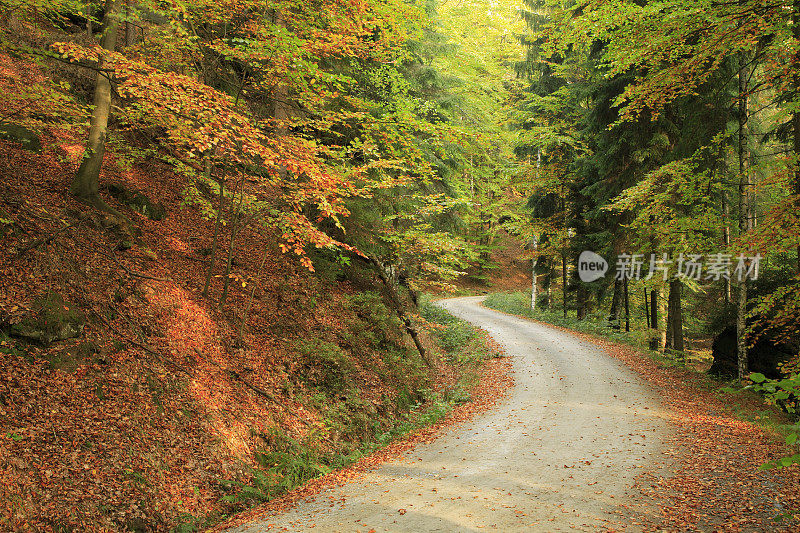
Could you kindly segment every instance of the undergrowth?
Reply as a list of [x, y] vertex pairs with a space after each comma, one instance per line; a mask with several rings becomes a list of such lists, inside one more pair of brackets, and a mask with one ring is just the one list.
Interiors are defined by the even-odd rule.
[[455, 317], [445, 310], [425, 300], [420, 309], [421, 316], [429, 326], [440, 348], [444, 351], [444, 355], [448, 362], [462, 366], [468, 364], [477, 364], [488, 358], [503, 356], [500, 351], [488, 343], [488, 336], [481, 330], [462, 320]]
[[[444, 392], [435, 390], [428, 370], [420, 359], [390, 333], [399, 330], [399, 323], [377, 293], [367, 292], [348, 297], [344, 303], [345, 308], [355, 313], [356, 317], [336, 339], [306, 338], [294, 343], [303, 369], [297, 383], [289, 387], [309, 409], [319, 413], [323, 423], [298, 439], [276, 428], [261, 438], [265, 445], [256, 454], [258, 467], [252, 468], [247, 479], [225, 482], [228, 493], [222, 500], [238, 508], [251, 506], [268, 501], [331, 471], [347, 467], [384, 446], [421, 428], [434, 424], [449, 414], [454, 407], [470, 400], [469, 392], [477, 382], [479, 364], [485, 359], [502, 355], [489, 345], [483, 332], [430, 303], [424, 303], [420, 310], [444, 359], [458, 371], [458, 381]], [[383, 364], [381, 369], [370, 368], [396, 391], [393, 397], [383, 394], [379, 401], [369, 401], [357, 384], [359, 365], [370, 359], [364, 354], [374, 354]], [[180, 531], [190, 531], [201, 520], [188, 516]]]
[[[605, 337], [615, 342], [630, 345], [647, 351], [651, 331], [632, 321], [630, 332], [624, 331], [624, 321], [621, 330], [610, 327], [605, 309], [596, 310], [588, 315], [584, 320], [579, 320], [574, 316], [564, 317], [562, 309], [538, 307], [534, 312], [530, 307], [530, 291], [520, 291], [516, 292], [504, 292], [490, 294], [483, 302], [485, 306], [500, 311], [537, 320], [576, 331]], [[669, 353], [663, 362], [668, 365], [680, 362], [680, 357], [671, 358]]]

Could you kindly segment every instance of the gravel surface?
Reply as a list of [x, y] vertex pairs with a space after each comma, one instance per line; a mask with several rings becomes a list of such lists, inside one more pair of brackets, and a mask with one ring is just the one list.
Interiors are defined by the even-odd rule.
[[448, 430], [434, 442], [421, 445], [370, 472], [357, 481], [328, 490], [280, 515], [267, 517], [230, 531], [238, 533], [273, 531], [375, 532], [388, 531], [426, 532], [519, 531], [597, 531], [606, 528], [634, 531], [639, 529], [630, 517], [653, 513], [656, 507], [633, 488], [634, 478], [644, 470], [662, 469], [662, 448], [670, 429], [657, 396], [638, 376], [588, 342], [553, 328], [481, 307], [482, 296], [442, 300], [438, 305], [487, 331], [512, 356], [515, 386], [493, 410]]

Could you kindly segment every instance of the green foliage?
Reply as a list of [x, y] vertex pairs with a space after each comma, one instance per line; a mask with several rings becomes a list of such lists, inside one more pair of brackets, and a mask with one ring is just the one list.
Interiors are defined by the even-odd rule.
[[143, 486], [150, 486], [151, 484], [149, 480], [141, 473], [135, 470], [129, 468], [123, 469], [122, 475], [127, 478], [133, 481], [138, 485]]
[[183, 513], [178, 517], [176, 526], [172, 529], [172, 533], [195, 533], [202, 530], [204, 527], [204, 519], [188, 513]]
[[[769, 402], [780, 406], [791, 414], [797, 414], [800, 397], [800, 375], [796, 374], [784, 379], [769, 379], [761, 373], [752, 373], [749, 378], [754, 382], [753, 389], [763, 394]], [[776, 459], [760, 465], [759, 469], [784, 468], [800, 463], [800, 453]], [[800, 424], [785, 427], [787, 434], [785, 440], [787, 446], [796, 446], [800, 437]]]
[[[482, 331], [463, 320], [459, 319], [440, 307], [424, 301], [420, 309], [421, 316], [432, 326], [432, 333], [438, 345], [445, 350], [446, 357], [451, 361], [460, 365], [469, 364], [474, 364], [482, 360], [501, 355], [498, 351], [487, 348]], [[458, 392], [454, 397], [460, 397]]]
[[[530, 318], [562, 327], [582, 332], [606, 337], [618, 342], [635, 346], [641, 349], [647, 348], [649, 331], [640, 327], [640, 324], [633, 323], [634, 327], [630, 333], [610, 328], [604, 311], [597, 311], [583, 320], [579, 320], [573, 316], [563, 317], [561, 310], [539, 308], [533, 313], [530, 308], [530, 291], [519, 291], [515, 292], [493, 293], [484, 300], [484, 305], [490, 308], [516, 315]], [[662, 361], [668, 364], [675, 363], [668, 361]]]
[[230, 503], [242, 503], [253, 504], [267, 501], [279, 495], [292, 490], [303, 483], [329, 472], [330, 468], [321, 463], [322, 457], [318, 440], [313, 434], [302, 441], [296, 440], [283, 433], [280, 429], [276, 428], [263, 437], [270, 448], [256, 452], [255, 457], [261, 468], [251, 469], [249, 481], [230, 481], [225, 483], [231, 488], [236, 489], [235, 493], [224, 496], [223, 500]]
[[250, 505], [268, 501], [281, 493], [280, 489], [275, 476], [260, 469], [252, 469], [250, 472], [250, 479], [246, 482], [236, 480], [228, 481], [224, 483], [227, 487], [236, 490], [236, 493], [223, 496], [222, 500], [229, 503], [242, 503]]
[[375, 350], [382, 350], [391, 349], [398, 339], [391, 333], [398, 331], [401, 326], [400, 321], [387, 306], [379, 293], [371, 291], [364, 291], [345, 297], [343, 304], [344, 308], [356, 313], [357, 319], [348, 322], [347, 327], [356, 342], [367, 348]]
[[270, 446], [269, 451], [256, 452], [256, 459], [266, 470], [267, 475], [275, 480], [277, 488], [282, 492], [291, 490], [311, 479], [329, 472], [331, 469], [322, 464], [318, 440], [313, 434], [302, 441], [294, 440], [276, 428], [266, 439]]
[[446, 326], [457, 320], [454, 316], [441, 307], [434, 305], [429, 302], [424, 302], [420, 309], [420, 315], [428, 322]]
[[27, 352], [19, 349], [13, 339], [4, 331], [0, 331], [0, 352], [9, 355], [23, 357], [27, 356]]
[[339, 392], [346, 390], [351, 384], [351, 376], [355, 371], [355, 367], [349, 356], [337, 345], [330, 342], [314, 339], [296, 341], [295, 347], [304, 359], [307, 370], [303, 378], [311, 385], [326, 391]]
[[51, 291], [37, 298], [33, 303], [31, 313], [18, 323], [12, 326], [12, 330], [15, 335], [38, 341], [46, 345], [58, 340], [62, 340], [78, 336], [83, 330], [86, 320], [85, 316], [76, 305], [65, 301], [58, 293]]
[[468, 345], [477, 335], [477, 333], [474, 327], [463, 321], [456, 320], [447, 325], [444, 329], [436, 332], [437, 341], [445, 350], [452, 353]]

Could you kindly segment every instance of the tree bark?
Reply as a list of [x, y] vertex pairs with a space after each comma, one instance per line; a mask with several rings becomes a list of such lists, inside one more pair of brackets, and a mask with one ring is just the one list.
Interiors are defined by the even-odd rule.
[[676, 294], [674, 311], [675, 315], [673, 327], [673, 333], [674, 337], [673, 346], [676, 351], [683, 352], [685, 348], [683, 329], [682, 310], [682, 283], [678, 280], [674, 280]]
[[242, 346], [242, 341], [249, 313], [254, 299], [254, 295], [261, 277], [264, 266], [265, 265], [268, 253], [268, 249], [265, 247], [259, 267], [252, 287], [250, 293], [237, 334], [234, 346]]
[[[730, 209], [727, 192], [723, 190], [722, 195], [722, 206], [724, 223], [723, 230], [723, 242], [725, 250], [728, 250], [730, 243], [730, 226], [729, 221], [730, 213]], [[732, 288], [730, 277], [726, 277], [724, 281], [725, 284], [724, 289], [724, 300], [727, 305], [731, 302]]]
[[554, 262], [552, 257], [547, 258], [547, 271], [546, 302], [546, 308], [549, 310], [552, 304], [552, 288], [553, 282], [554, 270], [553, 266]]
[[[792, 120], [794, 129], [793, 148], [794, 154], [798, 161], [794, 179], [794, 193], [798, 199], [796, 207], [797, 211], [800, 211], [800, 113], [793, 113]], [[796, 252], [797, 252], [797, 259], [796, 270], [799, 275], [800, 273], [800, 244], [798, 244]], [[799, 21], [796, 25], [800, 23]]]
[[[738, 197], [739, 205], [739, 213], [738, 222], [740, 237], [748, 231], [750, 218], [749, 200], [750, 196], [749, 190], [750, 184], [746, 141], [747, 115], [748, 111], [747, 90], [747, 76], [746, 59], [741, 53], [739, 59], [738, 82], [738, 125], [737, 148], [739, 179]], [[737, 341], [737, 365], [739, 382], [743, 384], [748, 371], [748, 358], [746, 340], [746, 328], [747, 294], [748, 290], [746, 277], [742, 276], [738, 283], [737, 292], [737, 310], [736, 319]]]
[[[219, 234], [223, 209], [224, 197], [225, 169], [223, 174], [218, 181], [219, 187], [219, 195], [218, 206], [212, 242], [209, 265], [202, 293], [203, 298], [207, 298], [215, 264], [219, 238]], [[209, 179], [213, 170], [213, 165], [209, 160], [207, 171], [207, 176]]]
[[626, 326], [625, 327], [626, 332], [630, 332], [630, 315], [629, 298], [629, 294], [628, 277], [624, 275], [623, 280], [623, 291], [624, 295], [625, 315]]
[[613, 291], [611, 307], [609, 313], [609, 325], [614, 329], [620, 330], [620, 324], [619, 320], [620, 316], [620, 302], [622, 298], [622, 287], [620, 282], [621, 281], [615, 278], [613, 287]]
[[[225, 271], [223, 277], [223, 289], [219, 303], [220, 308], [224, 306], [228, 295], [230, 284], [230, 275], [235, 247], [235, 242], [239, 228], [241, 216], [241, 210], [243, 202], [244, 190], [244, 177], [243, 175], [238, 186], [239, 198], [238, 206], [231, 205], [231, 233], [228, 250]], [[235, 192], [231, 202], [235, 201], [236, 191]]]
[[422, 359], [428, 367], [435, 368], [435, 366], [428, 356], [428, 353], [422, 342], [418, 332], [411, 319], [406, 312], [399, 293], [393, 281], [387, 274], [385, 266], [379, 261], [372, 257], [364, 258], [374, 269], [386, 288], [389, 296], [389, 299], [397, 314], [415, 345]]
[[[793, 136], [793, 151], [794, 155], [797, 160], [795, 168], [794, 181], [794, 194], [798, 197], [796, 209], [800, 212], [800, 112], [792, 112]], [[800, 41], [800, 0], [793, 1], [793, 12], [792, 16], [793, 26], [792, 30], [795, 40]], [[795, 67], [793, 70], [793, 78], [794, 100], [800, 99], [800, 74]], [[799, 243], [796, 250], [797, 258], [796, 270], [800, 275], [800, 245]]]
[[563, 316], [566, 320], [567, 316], [567, 285], [568, 267], [567, 258], [566, 254], [562, 254], [562, 294], [563, 312]]
[[646, 323], [647, 329], [651, 329], [650, 315], [647, 289], [645, 288], [643, 289], [644, 297], [644, 314], [646, 318]]
[[537, 239], [534, 235], [533, 242], [533, 251], [534, 255], [532, 259], [532, 281], [531, 288], [532, 286], [531, 297], [531, 311], [536, 311], [537, 289], [537, 278], [536, 271], [537, 263], [538, 259], [536, 255], [537, 247]]
[[659, 340], [657, 336], [657, 331], [659, 326], [658, 319], [658, 314], [660, 291], [656, 289], [652, 289], [650, 295], [650, 314], [649, 327], [653, 330], [651, 333], [652, 337], [649, 342], [649, 348], [652, 350], [657, 350], [659, 346]]
[[[272, 93], [273, 101], [273, 117], [276, 123], [276, 130], [277, 137], [285, 137], [288, 132], [288, 119], [290, 114], [288, 85], [284, 83], [278, 83], [273, 89]], [[286, 182], [288, 175], [287, 167], [281, 163], [278, 170], [280, 182]], [[284, 19], [281, 11], [274, 11], [274, 23], [279, 26], [284, 26]]]
[[131, 0], [125, 0], [125, 12], [126, 16], [125, 27], [125, 33], [124, 46], [129, 47], [132, 43], [132, 37], [133, 33], [131, 27], [130, 21], [131, 13]]
[[101, 46], [106, 53], [101, 53], [98, 66], [100, 70], [97, 75], [89, 133], [85, 153], [81, 164], [71, 184], [70, 193], [83, 202], [93, 205], [99, 209], [123, 218], [121, 214], [106, 204], [99, 196], [99, 177], [105, 151], [105, 145], [111, 106], [111, 89], [110, 74], [102, 71], [106, 66], [107, 52], [113, 52], [116, 46], [119, 23], [119, 15], [123, 0], [106, 0], [103, 24], [103, 36]]
[[92, 19], [91, 8], [89, 4], [87, 4], [86, 9], [87, 16], [86, 25], [86, 33], [88, 38], [91, 38], [93, 34], [93, 26]]
[[684, 352], [684, 340], [682, 322], [682, 310], [681, 291], [682, 285], [680, 280], [674, 279], [670, 281], [669, 289], [668, 320], [668, 341], [672, 349], [679, 352]]
[[577, 304], [577, 320], [583, 320], [587, 317], [588, 313], [588, 296], [586, 288], [580, 283], [577, 286], [576, 302]]
[[674, 322], [673, 299], [671, 285], [668, 291], [667, 302], [666, 327], [666, 336], [664, 344], [664, 348], [665, 352], [673, 349], [674, 347], [673, 343], [674, 339]]

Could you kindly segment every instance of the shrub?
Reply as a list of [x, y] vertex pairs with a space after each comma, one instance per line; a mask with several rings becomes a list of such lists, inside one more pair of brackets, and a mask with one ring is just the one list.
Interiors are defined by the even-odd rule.
[[339, 346], [330, 342], [315, 339], [300, 341], [295, 345], [306, 363], [307, 371], [305, 377], [306, 381], [313, 386], [332, 392], [342, 392], [351, 386], [351, 375], [355, 372], [355, 368], [349, 357], [345, 354]]

